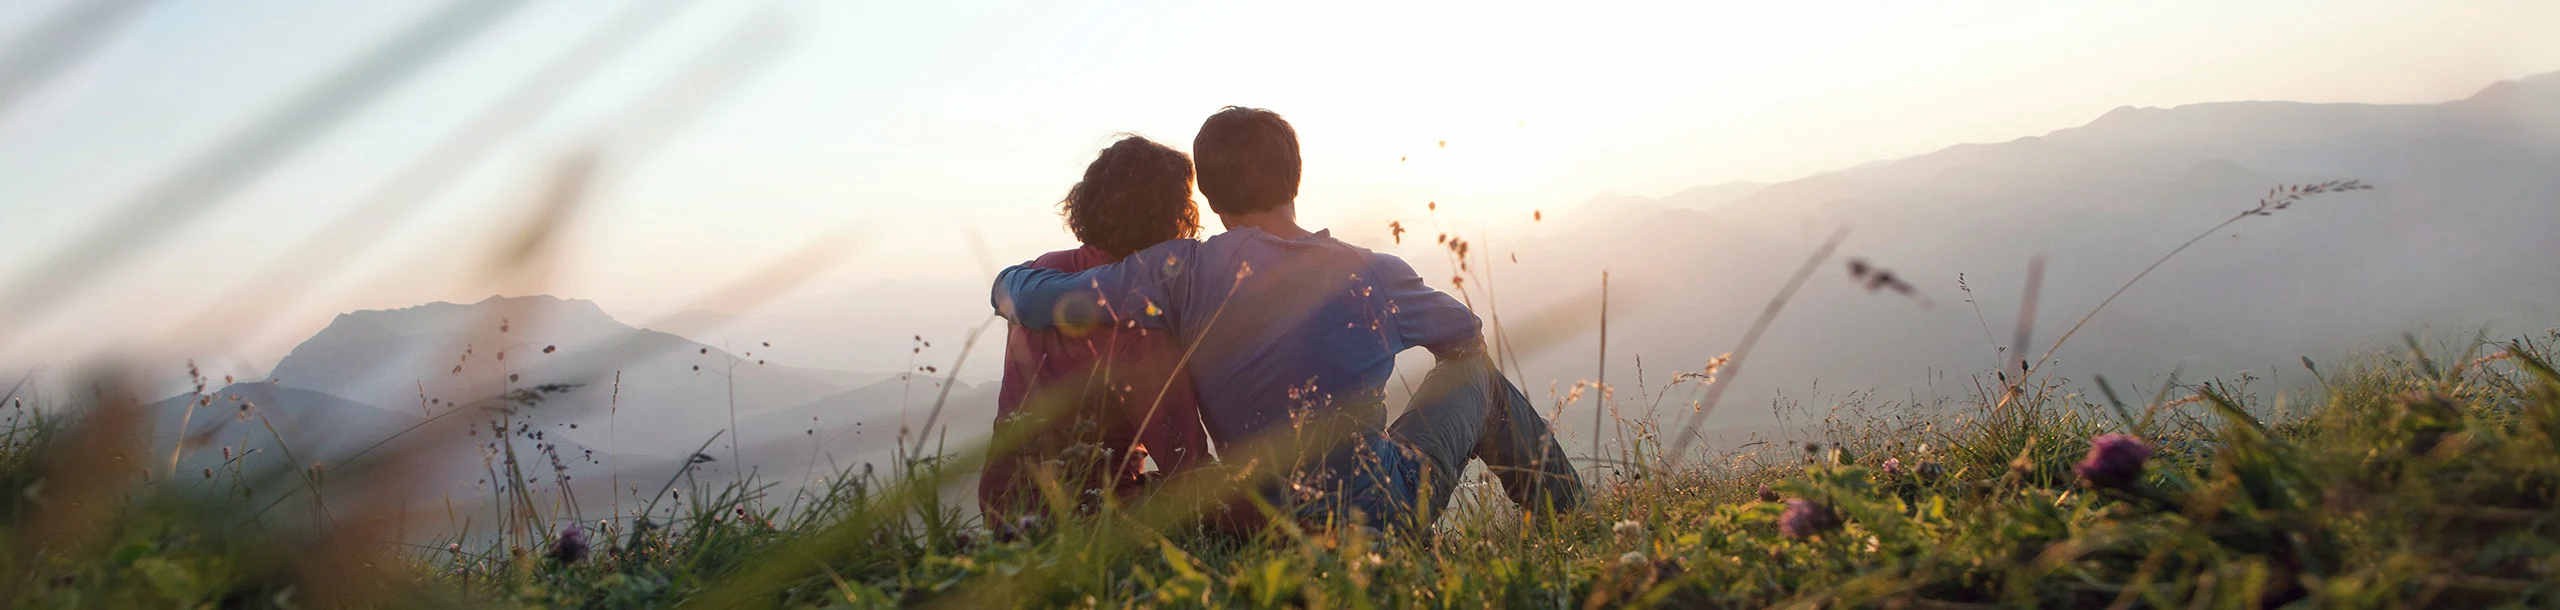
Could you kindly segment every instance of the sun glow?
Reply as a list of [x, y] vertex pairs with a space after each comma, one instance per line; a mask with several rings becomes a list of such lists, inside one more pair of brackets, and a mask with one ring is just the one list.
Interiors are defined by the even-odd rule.
[[1524, 120], [1495, 123], [1490, 121], [1467, 124], [1449, 131], [1445, 139], [1417, 143], [1412, 153], [1400, 155], [1397, 178], [1436, 200], [1502, 209], [1532, 204], [1534, 191], [1554, 180], [1564, 168], [1559, 152], [1563, 143]]

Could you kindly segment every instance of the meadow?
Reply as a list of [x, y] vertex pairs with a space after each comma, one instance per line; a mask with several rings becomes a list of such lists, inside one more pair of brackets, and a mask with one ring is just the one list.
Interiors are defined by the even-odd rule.
[[[1808, 425], [1722, 453], [1691, 450], [1697, 428], [1768, 323], [1814, 270], [1831, 268], [1825, 246], [1777, 297], [1738, 350], [1656, 388], [1577, 385], [1552, 407], [1593, 396], [1630, 407], [1704, 389], [1683, 427], [1625, 418], [1615, 454], [1583, 466], [1593, 498], [1582, 510], [1537, 516], [1512, 509], [1480, 473], [1430, 531], [1391, 533], [1279, 521], [1246, 535], [1199, 527], [1189, 500], [1238, 478], [1180, 477], [1147, 497], [1074, 499], [1051, 479], [1041, 491], [1064, 518], [988, 526], [940, 493], [984, 458], [983, 448], [915, 447], [887, 471], [847, 470], [806, 487], [756, 479], [717, 481], [680, 468], [646, 504], [618, 518], [581, 522], [575, 499], [544, 495], [545, 442], [507, 422], [567, 387], [513, 388], [472, 406], [489, 416], [484, 459], [492, 477], [529, 484], [490, 486], [501, 524], [431, 545], [399, 541], [392, 516], [411, 512], [396, 482], [430, 452], [395, 438], [336, 465], [299, 461], [279, 434], [284, 459], [252, 464], [223, 446], [221, 467], [186, 474], [135, 440], [142, 400], [102, 374], [80, 405], [32, 405], [12, 389], [0, 448], [0, 593], [14, 606], [342, 607], [355, 606], [606, 607], [1898, 607], [2549, 607], [2560, 596], [2560, 376], [2551, 363], [2560, 334], [2424, 343], [2330, 363], [2301, 360], [2316, 385], [2271, 388], [2254, 376], [2137, 388], [2054, 376], [2025, 358], [1967, 396], [1880, 403], [1864, 393], [1799, 411]], [[2364, 187], [2338, 182], [2283, 188], [2198, 238], [2322, 193]], [[1852, 278], [1878, 291], [1902, 282], [1865, 260], [1849, 261]], [[245, 403], [232, 418], [253, 433], [266, 416]]]

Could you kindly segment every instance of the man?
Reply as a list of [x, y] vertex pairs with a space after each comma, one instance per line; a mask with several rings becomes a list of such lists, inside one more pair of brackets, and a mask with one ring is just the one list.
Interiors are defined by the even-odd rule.
[[[1230, 106], [1205, 121], [1193, 143], [1197, 185], [1228, 231], [1202, 241], [1172, 240], [1140, 251], [1120, 261], [1074, 274], [1017, 265], [999, 275], [992, 298], [1000, 314], [1027, 328], [1050, 328], [1071, 304], [1097, 303], [1121, 325], [1170, 331], [1185, 348], [1184, 366], [1198, 388], [1201, 416], [1224, 461], [1241, 465], [1270, 454], [1289, 468], [1288, 489], [1301, 517], [1380, 527], [1427, 526], [1448, 501], [1469, 458], [1485, 459], [1512, 500], [1532, 510], [1567, 510], [1581, 502], [1581, 483], [1549, 430], [1523, 394], [1498, 374], [1484, 348], [1479, 320], [1455, 298], [1431, 288], [1401, 259], [1360, 248], [1296, 225], [1295, 202], [1302, 169], [1294, 127], [1271, 111]], [[1413, 346], [1429, 349], [1438, 359], [1403, 416], [1387, 426], [1384, 398], [1396, 354]]]

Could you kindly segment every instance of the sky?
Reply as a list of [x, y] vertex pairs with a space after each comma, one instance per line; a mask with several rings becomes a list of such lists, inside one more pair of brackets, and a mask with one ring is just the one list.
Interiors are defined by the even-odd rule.
[[[1228, 104], [1273, 108], [1297, 124], [1307, 161], [1300, 208], [1313, 227], [1414, 213], [1427, 201], [1489, 225], [1563, 211], [1602, 192], [1655, 196], [1729, 180], [1779, 181], [1963, 143], [2007, 140], [2082, 124], [2113, 108], [2240, 100], [2417, 103], [2458, 99], [2494, 81], [2560, 69], [2560, 3], [2531, 1], [2115, 2], [1221, 3], [717, 2], [569, 0], [512, 5], [225, 196], [118, 251], [114, 265], [0, 317], [0, 363], [62, 358], [115, 350], [209, 351], [266, 364], [338, 312], [535, 291], [594, 299], [630, 322], [701, 308], [740, 314], [762, 302], [706, 298], [775, 266], [807, 272], [776, 300], [891, 281], [980, 282], [993, 266], [1073, 245], [1053, 207], [1095, 152], [1123, 132], [1186, 147], [1200, 119]], [[455, 0], [241, 1], [147, 3], [0, 113], [0, 287], [17, 286], [115, 218], [156, 179], [199, 163], [324, 80]], [[541, 214], [553, 185], [579, 157], [596, 168], [533, 272], [497, 272], [496, 255]], [[18, 50], [50, 19], [87, 0], [33, 0], [0, 5], [0, 50]], [[496, 114], [504, 128], [406, 183], [441, 141]], [[414, 197], [416, 212], [337, 219], [365, 202]], [[273, 269], [291, 269], [278, 291], [237, 287]]]

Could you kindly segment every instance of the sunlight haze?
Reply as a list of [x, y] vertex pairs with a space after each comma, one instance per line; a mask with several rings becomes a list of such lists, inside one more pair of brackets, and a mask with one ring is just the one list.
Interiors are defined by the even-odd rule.
[[[2113, 108], [2238, 100], [2403, 103], [2455, 100], [2489, 82], [2560, 68], [2560, 50], [2539, 35], [2560, 28], [2560, 5], [2538, 2], [2353, 2], [2228, 3], [1780, 3], [1553, 4], [1014, 4], [835, 2], [662, 3], [675, 11], [530, 125], [441, 187], [428, 210], [391, 227], [342, 273], [311, 278], [326, 294], [281, 301], [258, 340], [242, 346], [226, 321], [191, 329], [163, 328], [312, 231], [535, 69], [630, 5], [565, 1], [524, 7], [398, 88], [405, 95], [360, 109], [302, 153], [228, 198], [196, 228], [156, 240], [125, 267], [6, 343], [6, 358], [52, 357], [105, 345], [100, 332], [193, 335], [261, 368], [335, 312], [488, 296], [471, 265], [565, 155], [586, 146], [601, 150], [604, 178], [567, 237], [573, 245], [551, 293], [590, 298], [635, 321], [680, 313], [698, 294], [818, 240], [851, 252], [805, 292], [827, 292], [890, 279], [977, 283], [989, 269], [1072, 243], [1056, 223], [1053, 205], [1099, 146], [1119, 132], [1146, 134], [1185, 149], [1201, 117], [1227, 103], [1273, 108], [1298, 124], [1308, 158], [1302, 213], [1356, 242], [1382, 247], [1383, 220], [1417, 218], [1425, 201], [1472, 227], [1517, 227], [1531, 209], [1562, 216], [1601, 192], [1654, 196], [1730, 180], [1776, 181], [1973, 142], [1997, 142], [2082, 124]], [[427, 2], [159, 4], [0, 120], [0, 227], [7, 274], [99, 222], [141, 179], [199, 153], [362, 48], [423, 14]], [[740, 83], [644, 144], [627, 122], [688, 65], [737, 36], [771, 38], [772, 48], [732, 76]], [[0, 33], [19, 33], [60, 1], [0, 7]], [[900, 353], [900, 344], [836, 348]]]

